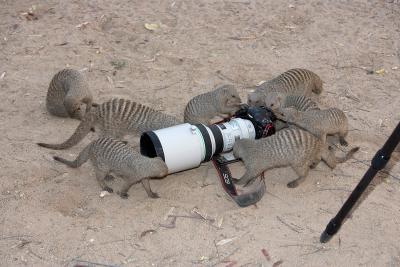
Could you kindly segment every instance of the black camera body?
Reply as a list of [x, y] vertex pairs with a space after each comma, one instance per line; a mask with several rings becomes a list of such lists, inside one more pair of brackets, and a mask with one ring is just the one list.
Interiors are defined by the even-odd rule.
[[250, 107], [246, 104], [243, 104], [239, 110], [235, 113], [233, 117], [240, 118], [251, 121], [255, 129], [256, 135], [255, 139], [258, 139], [269, 136], [275, 133], [275, 127], [274, 122], [276, 121], [276, 117], [270, 109], [263, 106], [259, 107]]

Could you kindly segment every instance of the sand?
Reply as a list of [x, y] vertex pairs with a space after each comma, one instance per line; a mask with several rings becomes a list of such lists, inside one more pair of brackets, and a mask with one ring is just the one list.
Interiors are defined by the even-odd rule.
[[[0, 15], [0, 91], [2, 102], [0, 109], [0, 266], [74, 266], [81, 260], [116, 266], [400, 266], [400, 178], [399, 155], [394, 155], [388, 172], [380, 175], [359, 207], [346, 222], [339, 233], [327, 244], [319, 244], [319, 236], [329, 220], [334, 216], [369, 166], [370, 160], [387, 138], [400, 119], [400, 1], [262, 1], [246, 0], [224, 1], [97, 1], [42, 1], [2, 0]], [[123, 200], [116, 193], [100, 198], [100, 190], [89, 162], [78, 169], [71, 169], [52, 160], [54, 155], [72, 158], [97, 135], [93, 132], [78, 145], [65, 151], [54, 151], [38, 147], [35, 142], [60, 142], [70, 136], [79, 121], [54, 117], [45, 112], [45, 98], [49, 81], [56, 72], [66, 66], [81, 70], [87, 77], [96, 102], [100, 103], [114, 96], [126, 97], [182, 118], [185, 104], [192, 96], [211, 90], [214, 86], [225, 83], [236, 85], [244, 101], [249, 87], [275, 76], [290, 68], [301, 67], [315, 71], [324, 81], [324, 89], [318, 101], [322, 107], [338, 107], [346, 112], [350, 125], [348, 140], [351, 146], [361, 146], [355, 157], [332, 171], [322, 162], [311, 172], [305, 182], [295, 189], [286, 188], [286, 183], [297, 176], [289, 167], [266, 172], [267, 193], [256, 206], [240, 208], [225, 195], [220, 186], [214, 169], [204, 166], [151, 182], [153, 190], [159, 193], [161, 199], [149, 199], [140, 184], [131, 187], [129, 200]], [[177, 217], [174, 225], [166, 218], [168, 214], [198, 218]], [[233, 172], [238, 176], [243, 169], [238, 163]], [[121, 184], [120, 179], [110, 184], [117, 190]], [[202, 214], [207, 219], [199, 219], [195, 212]]]

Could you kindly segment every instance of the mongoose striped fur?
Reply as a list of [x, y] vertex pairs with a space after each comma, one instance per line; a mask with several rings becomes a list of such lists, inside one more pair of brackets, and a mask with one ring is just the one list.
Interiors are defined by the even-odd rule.
[[105, 178], [112, 174], [119, 176], [125, 180], [125, 183], [122, 187], [120, 193], [121, 198], [128, 198], [128, 191], [132, 185], [141, 182], [148, 196], [152, 198], [158, 198], [158, 195], [151, 190], [149, 179], [155, 177], [163, 177], [167, 175], [168, 169], [162, 158], [149, 158], [142, 155], [133, 148], [124, 142], [109, 138], [99, 138], [91, 143], [82, 150], [77, 158], [73, 161], [69, 161], [60, 157], [55, 156], [54, 159], [65, 164], [70, 167], [77, 168], [90, 159], [95, 170], [97, 180], [102, 189], [111, 193], [113, 189], [107, 186], [105, 182]]
[[339, 141], [341, 145], [347, 146], [348, 143], [345, 138], [348, 132], [348, 120], [344, 112], [339, 109], [335, 108], [331, 108], [323, 110], [316, 109], [304, 111], [299, 111], [294, 108], [278, 108], [275, 113], [276, 117], [291, 124], [295, 125], [303, 129], [308, 131], [319, 138], [324, 144], [326, 141], [326, 135], [332, 135], [339, 134]]
[[95, 126], [99, 128], [101, 137], [112, 137], [120, 139], [127, 135], [137, 135], [150, 130], [155, 130], [168, 127], [182, 123], [180, 120], [173, 116], [168, 115], [144, 105], [125, 99], [118, 99], [116, 98], [103, 103], [92, 109], [85, 115], [77, 128], [70, 138], [60, 144], [54, 144], [38, 143], [39, 146], [59, 150], [69, 148], [77, 144], [89, 133], [90, 129]]
[[190, 100], [186, 106], [184, 113], [184, 122], [191, 123], [200, 123], [208, 125], [213, 122], [212, 120], [216, 117], [226, 118], [232, 116], [236, 111], [240, 109], [240, 105], [241, 101], [240, 97], [236, 89], [231, 85], [223, 85], [218, 87], [214, 90], [194, 97]]
[[265, 99], [265, 106], [272, 109], [273, 110], [275, 110], [279, 108], [283, 108], [292, 107], [299, 111], [304, 111], [316, 109], [320, 109], [319, 108], [316, 102], [315, 102], [310, 98], [303, 95], [288, 95], [283, 97], [278, 97], [277, 96], [276, 101], [269, 98], [270, 99]]
[[[69, 117], [78, 119], [82, 118], [83, 114], [88, 112], [91, 108], [93, 99], [87, 82], [84, 76], [79, 71], [71, 69], [63, 69], [54, 75], [49, 86], [46, 99], [46, 107], [50, 114], [61, 117]], [[84, 103], [86, 107], [85, 113], [81, 109]]]
[[268, 81], [256, 87], [253, 91], [248, 94], [248, 104], [252, 106], [260, 106], [264, 105], [265, 98], [275, 97], [279, 96], [290, 95], [301, 95], [310, 96], [313, 91], [316, 94], [321, 94], [323, 87], [323, 82], [318, 75], [313, 72], [309, 70], [296, 68], [297, 69], [291, 69]]
[[327, 144], [323, 143], [317, 138], [308, 132], [298, 128], [288, 128], [278, 132], [271, 136], [257, 140], [243, 139], [237, 141], [233, 148], [233, 153], [236, 158], [240, 158], [243, 162], [246, 170], [244, 175], [236, 182], [239, 184], [247, 184], [267, 170], [273, 168], [289, 166], [297, 173], [298, 177], [286, 185], [291, 188], [297, 187], [302, 182], [303, 182], [309, 171], [309, 169], [315, 167], [321, 159], [332, 169], [336, 167], [337, 163], [345, 162], [360, 148], [356, 147], [351, 150], [342, 158], [335, 157], [334, 153], [329, 148]]

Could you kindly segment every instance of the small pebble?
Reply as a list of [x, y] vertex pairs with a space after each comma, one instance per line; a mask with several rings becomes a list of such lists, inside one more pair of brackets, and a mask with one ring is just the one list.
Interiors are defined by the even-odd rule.
[[107, 191], [101, 191], [100, 193], [100, 197], [103, 198], [107, 195], [109, 195], [111, 194]]

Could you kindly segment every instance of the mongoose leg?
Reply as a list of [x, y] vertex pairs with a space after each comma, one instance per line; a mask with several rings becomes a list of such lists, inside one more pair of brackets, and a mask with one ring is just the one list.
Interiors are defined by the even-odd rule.
[[339, 139], [340, 144], [343, 146], [348, 146], [348, 142], [344, 139], [345, 138], [340, 136]]
[[230, 114], [220, 113], [219, 112], [218, 117], [219, 117], [223, 119], [227, 119], [228, 118], [232, 116]]
[[316, 160], [314, 163], [313, 161], [309, 167], [310, 169], [314, 169], [318, 164], [320, 162], [316, 162]]
[[126, 199], [129, 197], [128, 192], [132, 185], [138, 183], [137, 179], [133, 177], [126, 176], [122, 177], [124, 178], [125, 182], [121, 189], [120, 193], [119, 193], [121, 198]]
[[336, 168], [337, 162], [336, 158], [332, 150], [326, 149], [323, 154], [322, 157], [323, 161], [332, 169]]
[[326, 135], [327, 137], [326, 133], [321, 133], [319, 134], [321, 142], [324, 144], [326, 143], [326, 137], [327, 139]]
[[151, 179], [148, 178], [144, 178], [146, 179], [142, 179], [141, 182], [143, 186], [146, 191], [146, 192], [150, 198], [159, 198], [159, 195], [151, 190], [150, 184], [149, 180]]
[[224, 120], [225, 118], [221, 116], [217, 115], [218, 116], [215, 116], [208, 121], [208, 125], [215, 124], [220, 122]]
[[102, 170], [96, 169], [96, 178], [99, 184], [103, 191], [108, 191], [106, 192], [112, 193], [113, 191], [113, 189], [107, 186], [104, 180], [107, 174], [108, 173]]
[[341, 133], [339, 133], [339, 143], [343, 146], [348, 146], [348, 143], [345, 139], [345, 135], [344, 135]]
[[297, 166], [292, 166], [293, 169], [299, 177], [296, 179], [292, 181], [287, 184], [287, 187], [292, 188], [294, 188], [304, 181], [309, 171], [309, 164], [303, 164], [305, 165]]

